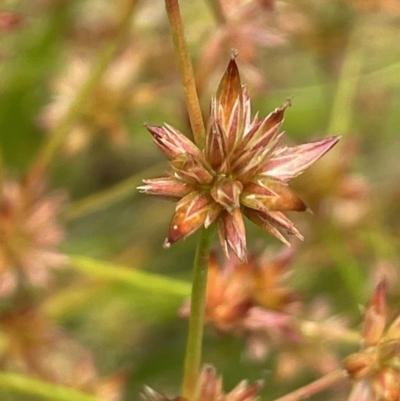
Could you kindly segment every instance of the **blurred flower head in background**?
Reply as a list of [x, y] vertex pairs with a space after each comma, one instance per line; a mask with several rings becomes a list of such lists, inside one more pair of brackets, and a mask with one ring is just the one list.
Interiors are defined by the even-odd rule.
[[107, 378], [100, 378], [96, 368], [92, 354], [74, 339], [48, 321], [43, 311], [39, 306], [21, 305], [10, 313], [4, 314], [0, 317], [0, 326], [5, 336], [5, 344], [0, 355], [0, 364], [1, 368], [31, 376], [38, 377], [51, 383], [60, 384], [95, 395], [102, 401], [118, 401], [122, 398], [123, 374], [117, 373]]
[[[208, 280], [205, 311], [205, 322], [220, 334], [232, 334], [246, 340], [245, 354], [250, 360], [257, 361], [265, 360], [272, 349], [279, 349], [276, 361], [275, 378], [281, 381], [289, 380], [309, 369], [324, 375], [339, 367], [340, 363], [329, 342], [346, 334], [347, 321], [341, 318], [332, 316], [331, 307], [327, 301], [319, 299], [309, 305], [304, 305], [298, 292], [285, 283], [291, 273], [291, 264], [295, 254], [293, 248], [285, 248], [278, 253], [266, 252], [260, 257], [250, 257], [248, 261], [242, 262], [232, 255], [221, 267], [214, 253], [211, 257], [208, 270]], [[187, 318], [190, 314], [190, 304], [186, 301], [179, 311], [181, 316]]]
[[266, 78], [260, 60], [260, 49], [280, 46], [286, 43], [284, 34], [275, 27], [276, 24], [273, 11], [274, 7], [273, 1], [267, 1], [253, 0], [244, 2], [240, 0], [218, 0], [208, 3], [217, 23], [217, 27], [203, 47], [197, 63], [196, 74], [196, 87], [201, 94], [211, 74], [216, 71], [219, 65], [225, 62], [226, 52], [233, 48], [239, 53], [242, 63], [241, 71], [248, 85], [254, 90], [265, 88]]
[[[224, 393], [222, 377], [217, 377], [215, 369], [210, 365], [204, 365], [201, 371], [197, 382], [195, 395], [192, 401], [254, 401], [258, 400], [257, 394], [263, 385], [262, 381], [258, 381], [252, 385], [248, 385], [248, 381], [244, 380], [228, 393]], [[142, 396], [142, 401], [182, 401], [187, 400], [181, 397], [169, 398], [156, 392], [147, 386]]]
[[292, 315], [291, 330], [280, 341], [276, 343], [277, 354], [275, 372], [275, 377], [279, 382], [283, 383], [303, 375], [305, 371], [311, 371], [320, 375], [324, 375], [329, 373], [340, 367], [340, 360], [334, 346], [336, 339], [347, 336], [348, 331], [348, 323], [345, 317], [334, 315], [333, 308], [328, 299], [320, 297], [302, 306], [302, 310]]
[[12, 294], [20, 284], [27, 282], [36, 286], [44, 286], [49, 282], [51, 269], [66, 264], [67, 257], [59, 252], [58, 247], [64, 238], [64, 233], [57, 221], [62, 206], [65, 202], [65, 196], [60, 193], [46, 195], [44, 183], [38, 180], [24, 180], [20, 181], [3, 181], [0, 190], [0, 296], [4, 297]]
[[[296, 311], [300, 307], [299, 294], [284, 284], [284, 280], [289, 276], [293, 250], [288, 248], [276, 254], [269, 252], [258, 258], [250, 257], [248, 261], [242, 262], [232, 255], [221, 267], [215, 255], [211, 255], [208, 271], [208, 279], [205, 312], [205, 322], [219, 333], [229, 333], [246, 338], [248, 347], [247, 354], [252, 359], [264, 359], [268, 352], [271, 342], [280, 340], [291, 331], [291, 319], [288, 313]], [[187, 301], [180, 310], [180, 315], [187, 318], [190, 314], [190, 307]]]
[[[64, 148], [67, 154], [73, 154], [90, 145], [95, 135], [106, 135], [115, 146], [127, 145], [129, 135], [124, 120], [127, 113], [132, 111], [137, 107], [143, 106], [143, 102], [150, 102], [153, 97], [149, 95], [146, 85], [136, 83], [146, 60], [145, 53], [138, 47], [133, 46], [124, 49], [110, 65], [88, 101], [78, 105], [77, 118], [75, 123], [67, 136]], [[69, 110], [76, 98], [78, 92], [85, 85], [92, 73], [92, 61], [86, 57], [74, 55], [68, 59], [65, 73], [53, 81], [54, 101], [45, 108], [39, 119], [39, 123], [47, 130], [53, 130]]]
[[282, 213], [286, 211], [307, 211], [306, 205], [288, 186], [288, 181], [299, 175], [338, 142], [339, 137], [333, 137], [310, 143], [291, 147], [282, 146], [283, 133], [279, 132], [283, 119], [285, 109], [289, 106], [289, 102], [276, 109], [265, 118], [260, 120], [257, 116], [251, 121], [250, 99], [245, 87], [241, 85], [239, 73], [235, 60], [232, 58], [220, 83], [216, 97], [212, 99], [210, 117], [208, 122], [204, 149], [201, 149], [176, 129], [170, 126], [147, 126], [156, 144], [169, 159], [172, 170], [169, 176], [163, 178], [144, 180], [146, 185], [139, 187], [140, 191], [148, 194], [161, 196], [178, 201], [165, 244], [168, 246], [189, 235], [202, 226], [209, 227], [213, 222], [217, 222], [220, 242], [227, 257], [231, 249], [242, 261], [246, 256], [246, 236], [243, 215], [285, 243], [289, 244], [279, 230], [280, 229], [301, 239], [303, 238], [292, 222]]
[[370, 184], [365, 176], [359, 173], [352, 172], [352, 167], [359, 154], [360, 143], [354, 139], [350, 139], [344, 138], [338, 146], [337, 146], [323, 158], [319, 162], [317, 168], [311, 167], [306, 175], [299, 177], [293, 184], [294, 190], [301, 190], [301, 188], [307, 188], [305, 198], [307, 203], [313, 212], [325, 220], [328, 219], [337, 226], [345, 229], [353, 228], [364, 221], [367, 213], [371, 211], [372, 207], [370, 200]]
[[361, 330], [362, 340], [362, 349], [358, 352], [350, 355], [344, 361], [344, 366], [353, 382], [353, 389], [347, 401], [362, 401], [382, 399], [386, 401], [397, 401], [400, 396], [400, 368], [399, 363], [400, 341], [400, 316], [397, 316], [391, 324], [386, 329], [387, 323], [386, 296], [386, 285], [385, 281], [381, 281], [377, 286], [365, 311], [363, 323]]
[[354, 17], [351, 6], [348, 1], [338, 0], [322, 0], [316, 2], [312, 0], [300, 0], [295, 2], [283, 0], [278, 8], [278, 25], [283, 32], [285, 32], [290, 41], [298, 45], [308, 51], [314, 58], [325, 72], [329, 74], [336, 74], [340, 69], [340, 65], [342, 60], [343, 50], [346, 46], [354, 24]]
[[21, 26], [23, 22], [23, 20], [22, 16], [16, 13], [1, 11], [0, 12], [0, 31], [11, 31]]
[[[265, 310], [286, 312], [296, 309], [300, 296], [282, 282], [289, 277], [290, 272], [289, 268], [293, 255], [293, 249], [287, 248], [276, 254], [269, 252], [258, 258], [250, 257], [248, 261], [242, 262], [232, 255], [221, 267], [215, 254], [211, 254], [208, 270], [208, 281], [206, 298], [205, 321], [220, 332], [234, 332], [239, 333], [246, 330], [246, 323], [252, 308], [259, 307]], [[181, 315], [187, 317], [190, 313], [189, 303], [185, 303], [181, 310]]]

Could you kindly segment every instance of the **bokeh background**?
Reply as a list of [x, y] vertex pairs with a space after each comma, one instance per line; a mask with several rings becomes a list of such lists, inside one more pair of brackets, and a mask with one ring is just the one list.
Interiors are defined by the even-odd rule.
[[[188, 321], [179, 317], [179, 309], [189, 293], [196, 234], [166, 250], [162, 246], [175, 205], [137, 193], [142, 178], [162, 176], [168, 165], [143, 125], [168, 123], [190, 135], [180, 78], [162, 0], [75, 0], [3, 0], [0, 5], [0, 137], [3, 175], [16, 180], [26, 175], [53, 135], [60, 138], [46, 169], [48, 191], [62, 192], [68, 200], [58, 217], [66, 232], [60, 250], [71, 258], [67, 267], [52, 272], [52, 282], [30, 294], [32, 312], [18, 309], [18, 294], [0, 298], [0, 361], [3, 372], [14, 372], [83, 389], [81, 377], [89, 374], [93, 389], [108, 378], [109, 399], [135, 400], [145, 384], [172, 397], [179, 393]], [[326, 321], [341, 319], [352, 329], [357, 330], [361, 319], [360, 305], [364, 305], [381, 277], [388, 278], [389, 303], [392, 314], [399, 310], [400, 166], [400, 2], [393, 0], [192, 0], [181, 4], [188, 45], [193, 62], [204, 116], [234, 47], [238, 52], [239, 70], [252, 98], [252, 106], [262, 117], [291, 98], [283, 126], [288, 144], [296, 144], [333, 135], [343, 135], [339, 144], [292, 184], [314, 213], [290, 216], [305, 236], [304, 243], [294, 242], [294, 254], [285, 285], [301, 295], [301, 313], [306, 319]], [[328, 336], [308, 345], [308, 353], [293, 349], [292, 374], [286, 375], [278, 369], [282, 347], [273, 347], [265, 358], [255, 361], [246, 354], [246, 339], [206, 328], [204, 360], [215, 365], [229, 390], [242, 379], [265, 381], [261, 399], [270, 400], [320, 376], [326, 361], [338, 361], [358, 346], [332, 341]], [[277, 253], [284, 247], [274, 238], [248, 224], [248, 245], [253, 254]], [[26, 393], [5, 383], [0, 389], [0, 399], [8, 401], [41, 400], [38, 395]], [[345, 399], [348, 387], [344, 386], [314, 399]], [[58, 373], [52, 381], [39, 367], [47, 363]], [[330, 349], [320, 355], [310, 355], [316, 346]], [[41, 352], [29, 333], [39, 333]], [[289, 344], [282, 350], [292, 352]]]

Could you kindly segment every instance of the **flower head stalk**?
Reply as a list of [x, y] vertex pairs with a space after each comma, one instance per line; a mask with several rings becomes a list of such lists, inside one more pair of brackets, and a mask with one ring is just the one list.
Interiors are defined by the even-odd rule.
[[220, 242], [227, 256], [230, 249], [243, 261], [246, 254], [246, 236], [243, 215], [288, 245], [287, 239], [281, 234], [282, 230], [299, 238], [303, 238], [292, 222], [284, 215], [285, 211], [307, 211], [306, 205], [288, 186], [289, 181], [300, 174], [337, 143], [339, 137], [333, 137], [301, 145], [289, 147], [281, 145], [283, 134], [280, 130], [283, 120], [285, 110], [290, 104], [289, 100], [264, 118], [251, 117], [250, 99], [246, 89], [241, 83], [239, 72], [233, 56], [218, 87], [217, 93], [211, 102], [211, 110], [206, 133], [205, 146], [201, 149], [176, 129], [166, 124], [162, 127], [146, 125], [156, 144], [168, 158], [171, 171], [166, 177], [144, 180], [145, 184], [138, 189], [148, 194], [161, 196], [178, 201], [165, 243], [166, 247], [191, 234], [202, 226], [208, 228], [213, 222], [217, 224]]

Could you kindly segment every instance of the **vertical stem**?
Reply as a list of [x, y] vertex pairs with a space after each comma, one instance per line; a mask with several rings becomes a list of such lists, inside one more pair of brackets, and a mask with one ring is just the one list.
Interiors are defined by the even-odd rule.
[[165, 0], [166, 8], [170, 24], [171, 32], [175, 50], [179, 66], [183, 84], [187, 109], [195, 143], [201, 148], [204, 144], [205, 138], [205, 129], [196, 88], [192, 64], [189, 55], [185, 40], [183, 27], [178, 0]]
[[[328, 129], [329, 135], [347, 135], [350, 133], [354, 111], [354, 102], [365, 55], [365, 49], [363, 45], [363, 26], [359, 26], [354, 28], [348, 43], [341, 69], [336, 86], [336, 90], [333, 101], [331, 117]], [[335, 265], [339, 275], [345, 284], [349, 292], [358, 304], [363, 297], [363, 290], [364, 274], [363, 269], [349, 253], [337, 251], [342, 248], [341, 241], [338, 237], [338, 233], [334, 231], [328, 230], [326, 239], [332, 253], [337, 261]], [[346, 152], [346, 142], [342, 142], [335, 150], [338, 154]]]
[[[189, 330], [186, 349], [184, 368], [184, 374], [182, 386], [182, 397], [188, 399], [192, 399], [195, 389], [201, 362], [203, 329], [204, 323], [206, 289], [207, 285], [207, 277], [208, 261], [210, 249], [210, 230], [202, 228], [199, 241], [197, 247], [194, 265], [194, 273], [191, 298], [191, 313], [189, 323]], [[165, 0], [166, 9], [169, 19], [172, 37], [182, 79], [184, 90], [187, 109], [195, 143], [201, 148], [204, 146], [205, 138], [205, 129], [198, 97], [195, 82], [192, 64], [189, 55], [184, 36], [183, 24], [181, 18], [178, 0]]]
[[0, 193], [1, 193], [6, 173], [5, 170], [5, 166], [3, 156], [3, 152], [1, 146], [0, 149]]
[[212, 12], [213, 16], [215, 20], [218, 24], [223, 24], [227, 21], [226, 20], [221, 8], [221, 4], [219, 1], [211, 0], [207, 0], [206, 2]]
[[328, 129], [329, 134], [340, 135], [348, 134], [350, 128], [353, 111], [353, 104], [357, 85], [359, 81], [359, 76], [363, 63], [364, 50], [362, 46], [359, 42], [361, 36], [358, 29], [355, 29], [349, 41], [336, 87], [336, 91], [334, 98], [331, 117]]
[[130, 24], [132, 13], [138, 1], [139, 0], [126, 0], [121, 7], [121, 18], [117, 34], [108, 42], [100, 52], [91, 69], [91, 73], [78, 92], [76, 96], [65, 113], [58, 122], [50, 134], [48, 140], [35, 158], [32, 164], [30, 174], [32, 176], [40, 176], [51, 161], [64, 138], [79, 113], [82, 106], [93, 92], [115, 54], [122, 39], [125, 35]]
[[165, 161], [153, 165], [148, 168], [137, 173], [124, 180], [121, 181], [113, 186], [97, 192], [70, 204], [63, 214], [63, 218], [68, 221], [74, 220], [98, 211], [124, 198], [129, 196], [130, 200], [140, 192], [134, 190], [143, 182], [143, 177], [154, 174], [157, 174], [161, 168], [165, 167]]
[[187, 342], [184, 369], [184, 375], [182, 387], [182, 397], [191, 400], [195, 390], [196, 383], [199, 373], [201, 361], [203, 329], [204, 327], [205, 303], [206, 298], [207, 278], [208, 264], [211, 242], [211, 234], [210, 230], [202, 227], [194, 261], [194, 273], [191, 298], [191, 311], [189, 323], [189, 330]]

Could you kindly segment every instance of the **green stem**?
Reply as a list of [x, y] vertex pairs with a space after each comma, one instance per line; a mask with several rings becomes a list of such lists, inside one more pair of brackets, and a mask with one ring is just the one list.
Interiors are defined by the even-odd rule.
[[123, 7], [121, 7], [121, 19], [117, 33], [104, 47], [99, 53], [90, 70], [91, 73], [78, 92], [65, 113], [54, 128], [49, 134], [48, 141], [44, 144], [43, 148], [39, 151], [32, 164], [30, 174], [33, 176], [41, 176], [44, 171], [54, 156], [57, 150], [62, 143], [71, 126], [74, 122], [79, 114], [85, 103], [97, 86], [103, 75], [113, 58], [130, 25], [132, 14], [138, 0], [126, 0]]
[[205, 139], [205, 129], [198, 97], [196, 87], [193, 69], [189, 54], [185, 41], [182, 21], [180, 13], [179, 4], [178, 0], [165, 0], [167, 14], [169, 19], [172, 37], [174, 45], [175, 51], [177, 57], [183, 84], [187, 109], [195, 143], [201, 148], [203, 147]]
[[338, 80], [332, 108], [332, 112], [328, 132], [335, 135], [344, 135], [349, 132], [351, 125], [351, 120], [353, 112], [353, 107], [354, 98], [359, 80], [361, 68], [363, 64], [364, 49], [360, 46], [359, 41], [360, 35], [357, 29], [352, 35], [349, 42]]
[[348, 376], [344, 370], [338, 369], [324, 376], [319, 379], [300, 388], [282, 397], [277, 398], [273, 401], [296, 401], [310, 397], [314, 394], [318, 393], [322, 391], [336, 383], [346, 378]]
[[5, 173], [5, 168], [3, 156], [3, 152], [1, 146], [0, 149], [0, 194], [2, 189], [5, 178], [6, 172]]
[[221, 8], [221, 5], [219, 1], [211, 0], [207, 0], [206, 2], [210, 9], [216, 22], [220, 25], [225, 24], [226, 20]]
[[130, 286], [134, 289], [140, 289], [150, 291], [155, 294], [162, 294], [184, 298], [188, 297], [190, 290], [190, 283], [158, 274], [142, 271], [138, 269], [126, 267], [120, 265], [93, 259], [88, 257], [77, 255], [70, 255], [71, 266], [77, 270], [86, 274], [102, 279], [110, 280], [123, 283]]
[[142, 183], [143, 177], [154, 174], [159, 171], [161, 167], [165, 166], [165, 161], [151, 166], [147, 169], [143, 170], [120, 182], [113, 186], [102, 191], [97, 192], [73, 203], [66, 209], [63, 215], [64, 219], [68, 220], [73, 220], [98, 211], [128, 196], [134, 197], [139, 193], [135, 188]]
[[27, 395], [31, 397], [38, 397], [49, 400], [58, 401], [101, 401], [97, 397], [66, 387], [50, 383], [37, 379], [9, 372], [0, 372], [0, 383], [1, 393], [6, 390]]
[[193, 397], [200, 369], [202, 349], [202, 340], [203, 336], [207, 281], [208, 263], [211, 244], [211, 234], [210, 229], [202, 228], [199, 241], [197, 246], [194, 264], [194, 273], [191, 298], [191, 311], [189, 323], [189, 329], [184, 367], [184, 375], [182, 387], [182, 397], [191, 400]]

